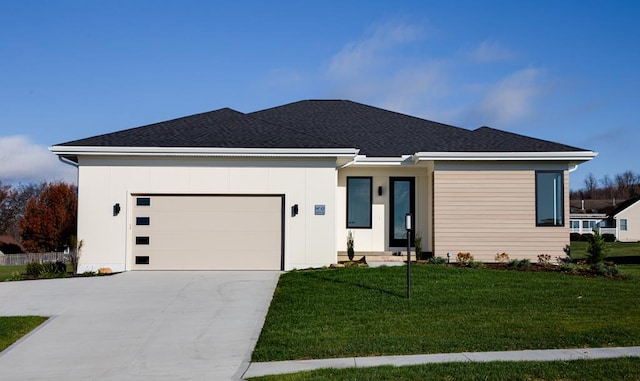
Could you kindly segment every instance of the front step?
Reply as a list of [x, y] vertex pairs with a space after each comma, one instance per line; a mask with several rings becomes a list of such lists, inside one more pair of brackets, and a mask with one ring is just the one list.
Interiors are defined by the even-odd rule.
[[[399, 255], [394, 255], [394, 253], [390, 251], [386, 251], [384, 252], [378, 252], [356, 253], [353, 260], [356, 261], [363, 261], [370, 265], [375, 264], [375, 265], [386, 264], [402, 264], [406, 263], [407, 259], [406, 251], [398, 252]], [[348, 255], [344, 252], [338, 252], [338, 262], [348, 261]], [[412, 251], [412, 260], [416, 260], [414, 254]]]

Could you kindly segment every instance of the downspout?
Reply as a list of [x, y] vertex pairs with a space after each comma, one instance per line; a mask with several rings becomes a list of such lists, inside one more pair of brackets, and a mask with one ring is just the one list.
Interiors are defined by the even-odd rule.
[[65, 164], [70, 165], [76, 168], [77, 169], [76, 174], [76, 187], [79, 183], [79, 164], [63, 156], [58, 156], [59, 161]]
[[64, 163], [75, 167], [78, 168], [78, 163], [74, 162], [71, 160], [63, 156], [58, 156], [58, 159], [62, 162]]

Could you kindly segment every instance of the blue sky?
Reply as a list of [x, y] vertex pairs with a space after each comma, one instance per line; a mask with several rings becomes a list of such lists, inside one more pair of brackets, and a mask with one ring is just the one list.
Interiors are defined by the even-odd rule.
[[640, 173], [639, 143], [640, 33], [640, 1], [320, 1], [209, 1], [115, 0], [49, 1], [0, 1], [0, 181], [12, 183], [52, 180], [75, 181], [75, 169], [59, 162], [46, 148], [63, 142], [226, 107], [249, 112], [303, 99], [348, 99], [470, 129], [485, 125], [599, 152], [599, 156], [572, 173], [571, 189], [580, 188], [588, 172], [599, 178], [630, 170]]

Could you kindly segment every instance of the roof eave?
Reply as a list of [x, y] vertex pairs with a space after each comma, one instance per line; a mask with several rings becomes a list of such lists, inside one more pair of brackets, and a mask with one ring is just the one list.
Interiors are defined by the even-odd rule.
[[592, 151], [568, 151], [564, 152], [418, 152], [413, 155], [415, 162], [428, 160], [433, 161], [441, 160], [452, 161], [566, 161], [576, 165], [590, 160], [597, 156], [597, 153]]
[[118, 147], [74, 146], [53, 146], [48, 149], [58, 156], [69, 158], [76, 158], [80, 156], [157, 156], [188, 157], [274, 157], [337, 158], [342, 157], [353, 158], [358, 154], [359, 150], [354, 148], [226, 148], [204, 147]]

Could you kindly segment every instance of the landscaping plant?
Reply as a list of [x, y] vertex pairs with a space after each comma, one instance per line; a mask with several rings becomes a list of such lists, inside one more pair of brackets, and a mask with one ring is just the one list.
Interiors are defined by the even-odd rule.
[[354, 249], [354, 241], [353, 234], [351, 230], [348, 231], [347, 240], [347, 254], [350, 261], [354, 261], [353, 260], [355, 254]]
[[587, 263], [592, 266], [603, 262], [607, 254], [608, 247], [604, 239], [596, 228], [593, 233], [592, 237], [589, 239], [586, 251], [587, 251]]

